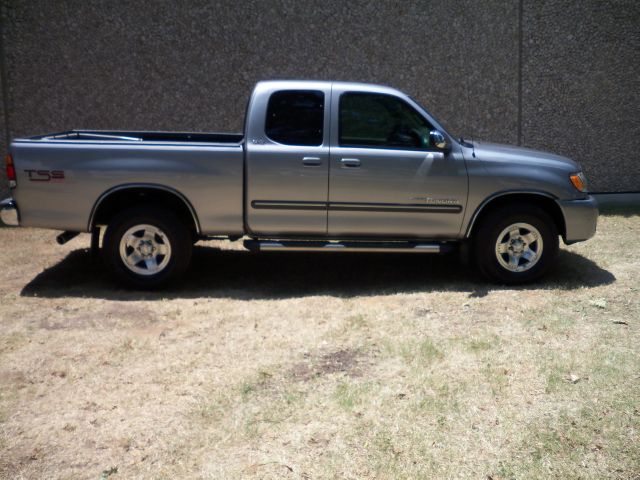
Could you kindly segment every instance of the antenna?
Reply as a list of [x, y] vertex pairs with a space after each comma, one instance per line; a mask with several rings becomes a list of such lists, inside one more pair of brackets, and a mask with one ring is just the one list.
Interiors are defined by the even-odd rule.
[[[471, 104], [469, 84], [468, 82], [469, 76], [465, 74], [465, 86], [467, 101], [469, 112], [471, 115]], [[472, 158], [476, 158], [474, 141], [473, 126], [473, 121], [472, 119], [470, 129], [471, 144], [472, 152]], [[461, 54], [461, 62], [464, 66], [464, 60]]]
[[[471, 156], [476, 159], [476, 147], [473, 140], [473, 120], [472, 118], [471, 125], [469, 128], [471, 130], [469, 133], [471, 136]], [[469, 108], [469, 115], [471, 115], [471, 95], [469, 95], [469, 85], [465, 80], [467, 95], [467, 104]]]

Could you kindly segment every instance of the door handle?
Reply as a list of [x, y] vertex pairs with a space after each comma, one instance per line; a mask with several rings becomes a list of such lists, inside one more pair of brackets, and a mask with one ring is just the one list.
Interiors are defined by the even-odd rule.
[[344, 168], [355, 168], [360, 167], [361, 163], [359, 159], [355, 158], [341, 158], [341, 163]]
[[302, 160], [303, 165], [306, 166], [320, 166], [321, 164], [321, 159], [318, 157], [304, 157]]

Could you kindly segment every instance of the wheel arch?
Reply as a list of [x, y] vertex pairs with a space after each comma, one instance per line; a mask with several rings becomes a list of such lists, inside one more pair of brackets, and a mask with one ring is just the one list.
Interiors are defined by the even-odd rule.
[[102, 193], [95, 202], [91, 211], [88, 223], [88, 231], [92, 231], [95, 226], [106, 224], [122, 209], [138, 204], [146, 203], [163, 206], [174, 211], [183, 222], [197, 234], [201, 233], [199, 221], [195, 210], [187, 198], [180, 192], [164, 185], [136, 183], [115, 186]]
[[541, 208], [552, 217], [559, 233], [563, 238], [566, 238], [566, 224], [562, 208], [555, 197], [545, 192], [527, 191], [515, 191], [511, 192], [502, 192], [487, 198], [479, 205], [471, 218], [465, 234], [465, 238], [470, 238], [481, 223], [483, 218], [490, 212], [503, 206], [515, 203], [522, 203], [531, 205], [535, 205]]

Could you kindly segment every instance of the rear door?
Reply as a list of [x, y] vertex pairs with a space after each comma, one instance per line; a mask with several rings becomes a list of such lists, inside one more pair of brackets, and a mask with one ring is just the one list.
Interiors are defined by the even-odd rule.
[[246, 143], [246, 182], [245, 207], [247, 228], [252, 234], [266, 236], [309, 235], [326, 235], [327, 229], [328, 174], [329, 162], [329, 118], [330, 84], [321, 82], [267, 82], [257, 86], [250, 103]]
[[346, 85], [334, 84], [332, 95], [332, 145], [331, 149], [328, 235], [335, 237], [380, 237], [456, 238], [459, 233], [467, 197], [467, 175], [464, 159], [454, 144], [453, 150], [441, 150], [432, 145], [429, 133], [435, 127], [414, 102], [407, 98], [384, 91], [357, 91]]

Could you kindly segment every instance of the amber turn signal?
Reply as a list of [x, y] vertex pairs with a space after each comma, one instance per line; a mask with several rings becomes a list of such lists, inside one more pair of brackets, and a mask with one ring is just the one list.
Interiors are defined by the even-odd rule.
[[570, 175], [570, 179], [575, 188], [581, 192], [585, 192], [587, 191], [586, 180], [582, 172], [581, 172], [574, 174]]

